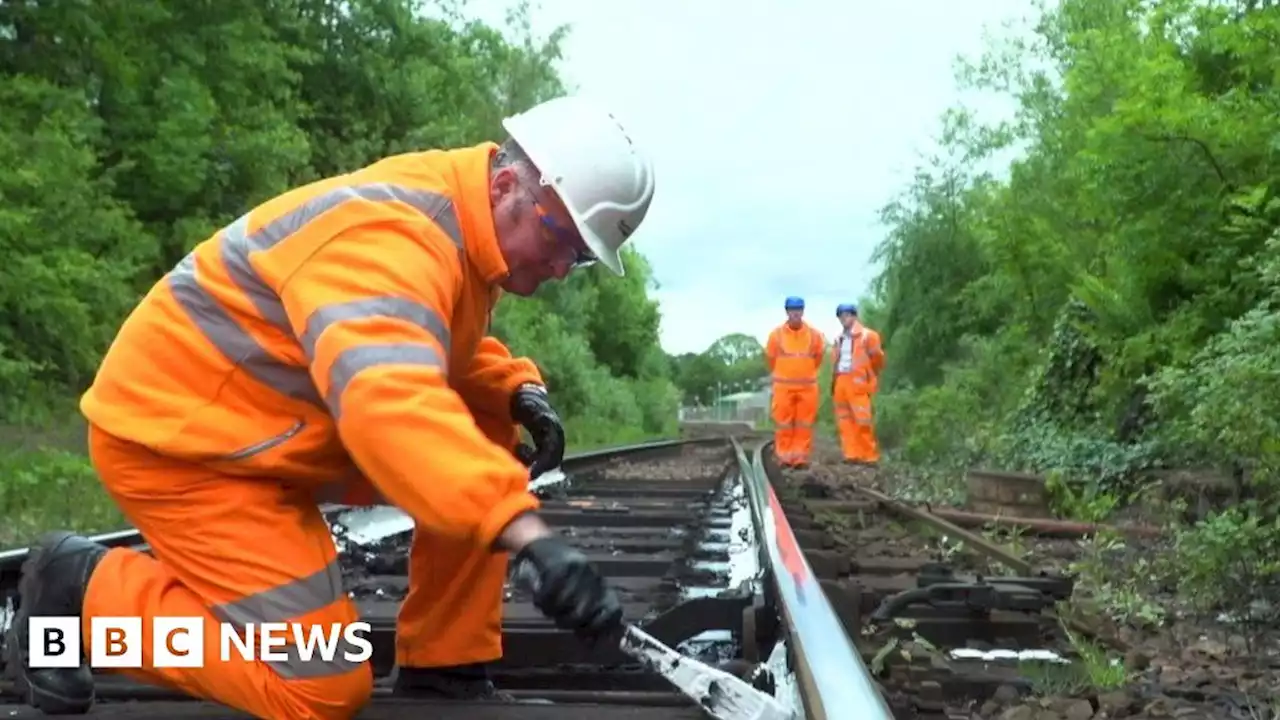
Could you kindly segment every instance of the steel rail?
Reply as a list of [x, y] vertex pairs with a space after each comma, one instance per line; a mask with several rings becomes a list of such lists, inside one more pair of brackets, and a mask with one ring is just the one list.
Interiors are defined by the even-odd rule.
[[[721, 437], [667, 439], [622, 446], [602, 448], [564, 456], [562, 470], [582, 470], [594, 464], [632, 455], [642, 455], [648, 451], [660, 451], [688, 445], [723, 443], [725, 439]], [[145, 549], [147, 545], [140, 532], [133, 527], [89, 536], [90, 540], [111, 548], [122, 547]], [[4, 591], [11, 580], [17, 582], [8, 576], [19, 573], [22, 563], [28, 555], [30, 548], [21, 547], [0, 551], [0, 592]], [[348, 506], [322, 503], [321, 510], [337, 510]]]
[[756, 446], [749, 458], [735, 437], [732, 443], [738, 456], [756, 530], [761, 567], [766, 570], [765, 600], [778, 611], [789, 651], [788, 657], [807, 720], [834, 720], [838, 718], [857, 718], [861, 720], [893, 720], [894, 714], [834, 610], [805, 558], [764, 468], [763, 453], [771, 441]]

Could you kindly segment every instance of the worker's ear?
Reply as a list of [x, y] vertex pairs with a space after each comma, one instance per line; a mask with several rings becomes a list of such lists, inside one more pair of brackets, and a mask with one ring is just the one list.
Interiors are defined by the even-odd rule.
[[518, 172], [514, 166], [508, 165], [495, 170], [491, 177], [490, 189], [491, 195], [491, 204], [496, 207], [502, 200], [520, 191]]

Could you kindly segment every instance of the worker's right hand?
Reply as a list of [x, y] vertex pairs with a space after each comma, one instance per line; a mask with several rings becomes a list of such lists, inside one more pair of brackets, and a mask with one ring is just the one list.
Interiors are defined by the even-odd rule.
[[581, 551], [572, 547], [556, 536], [545, 536], [527, 543], [515, 557], [516, 573], [531, 573], [532, 577], [527, 578], [533, 593], [535, 606], [561, 628], [574, 631], [579, 635], [588, 638], [595, 638], [619, 632], [622, 622], [622, 606], [615, 592], [605, 584], [604, 579]]

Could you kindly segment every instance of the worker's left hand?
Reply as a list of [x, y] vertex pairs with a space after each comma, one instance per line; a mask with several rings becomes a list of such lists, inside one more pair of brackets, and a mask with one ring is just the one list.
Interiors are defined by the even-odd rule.
[[511, 402], [511, 413], [513, 420], [526, 428], [529, 432], [535, 445], [535, 453], [530, 468], [530, 477], [535, 477], [549, 470], [560, 466], [565, 452], [565, 434], [561, 420], [550, 404], [545, 389], [537, 385], [530, 384], [521, 386], [513, 395]]

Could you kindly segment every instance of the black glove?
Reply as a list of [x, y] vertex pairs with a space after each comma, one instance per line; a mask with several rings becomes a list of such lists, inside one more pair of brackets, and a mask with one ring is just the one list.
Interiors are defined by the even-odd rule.
[[527, 467], [532, 465], [537, 460], [537, 451], [532, 447], [522, 442], [516, 446], [514, 453], [515, 457], [523, 464]]
[[622, 631], [622, 606], [614, 590], [608, 587], [594, 566], [581, 551], [568, 545], [560, 537], [548, 536], [529, 542], [515, 557], [516, 576], [529, 587], [533, 594], [534, 605], [558, 626], [591, 640]]
[[537, 385], [527, 384], [519, 387], [513, 395], [511, 401], [511, 413], [513, 420], [526, 428], [529, 432], [536, 447], [536, 454], [530, 466], [530, 475], [535, 478], [543, 473], [560, 465], [563, 459], [565, 450], [565, 435], [562, 423], [558, 415], [549, 403], [545, 389]]

